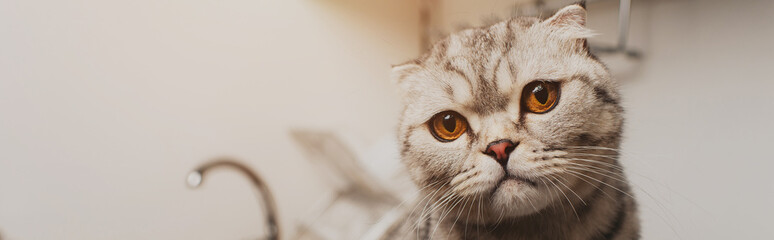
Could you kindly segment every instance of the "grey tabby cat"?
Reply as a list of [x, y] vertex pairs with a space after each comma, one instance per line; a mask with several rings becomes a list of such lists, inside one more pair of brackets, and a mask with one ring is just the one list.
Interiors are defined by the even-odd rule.
[[616, 85], [605, 66], [589, 52], [586, 40], [593, 33], [585, 27], [586, 11], [583, 3], [565, 7], [546, 20], [534, 18], [516, 18], [487, 27], [467, 30], [454, 34], [439, 42], [426, 54], [416, 60], [394, 67], [394, 77], [405, 101], [399, 129], [402, 159], [413, 180], [421, 189], [420, 201], [406, 213], [405, 218], [389, 229], [383, 239], [639, 239], [639, 226], [636, 205], [617, 159], [623, 121], [623, 111]]

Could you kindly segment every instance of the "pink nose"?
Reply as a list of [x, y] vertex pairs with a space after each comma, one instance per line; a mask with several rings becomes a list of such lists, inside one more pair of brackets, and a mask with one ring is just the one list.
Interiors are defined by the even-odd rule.
[[495, 141], [489, 144], [485, 153], [486, 154], [492, 157], [496, 160], [502, 165], [505, 166], [509, 157], [509, 155], [515, 148], [515, 144], [510, 141], [511, 140], [503, 139], [501, 140]]

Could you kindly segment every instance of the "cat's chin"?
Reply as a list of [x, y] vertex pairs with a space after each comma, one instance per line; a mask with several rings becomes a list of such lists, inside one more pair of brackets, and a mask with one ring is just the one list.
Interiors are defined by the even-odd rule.
[[501, 212], [506, 216], [503, 217], [515, 217], [529, 215], [539, 211], [547, 206], [548, 199], [546, 199], [546, 195], [540, 192], [536, 183], [526, 179], [512, 178], [508, 178], [501, 181], [496, 187], [492, 193], [491, 197], [492, 203], [492, 211]]

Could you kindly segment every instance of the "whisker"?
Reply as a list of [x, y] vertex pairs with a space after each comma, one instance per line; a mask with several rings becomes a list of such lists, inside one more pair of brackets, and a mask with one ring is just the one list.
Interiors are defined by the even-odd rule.
[[602, 189], [598, 186], [600, 184], [594, 184], [583, 178], [579, 175], [573, 172], [567, 172], [567, 173], [572, 175], [581, 180], [587, 183], [595, 188], [600, 191], [612, 200], [615, 201], [615, 199]]
[[453, 202], [455, 203], [448, 207], [446, 213], [444, 213], [442, 212], [441, 216], [437, 222], [435, 227], [430, 235], [433, 236], [437, 230], [444, 218], [453, 211], [454, 207], [455, 207], [461, 202], [463, 198], [456, 198], [459, 199]]
[[613, 168], [619, 171], [624, 171], [624, 170], [621, 166], [606, 162], [604, 162], [599, 160], [580, 158], [561, 158], [559, 159], [564, 159], [572, 161], [580, 161], [592, 163], [597, 163], [608, 167]]
[[424, 212], [424, 208], [426, 208], [429, 203], [429, 200], [433, 198], [435, 195], [435, 194], [443, 189], [443, 186], [440, 186], [439, 188], [434, 191], [430, 194], [428, 194], [421, 200], [416, 204], [409, 214], [409, 216], [412, 215], [418, 206], [422, 204], [420, 203], [424, 201], [427, 199], [428, 201], [425, 205], [425, 206], [422, 211]]
[[[615, 177], [598, 171], [587, 169], [572, 167], [568, 167], [578, 170], [584, 170], [607, 177], [614, 180], [627, 184], [643, 192], [644, 193], [657, 204], [661, 211], [665, 212], [667, 214], [671, 215], [671, 217], [676, 218], [670, 211], [668, 211], [666, 206], [665, 206], [649, 192], [640, 186], [633, 183], [629, 183], [628, 181], [623, 180], [623, 176], [620, 178]], [[609, 170], [605, 169], [599, 169], [610, 173], [616, 173]]]
[[[633, 199], [636, 199], [632, 195], [617, 188], [609, 184], [595, 178], [593, 178], [589, 176], [576, 171], [570, 170], [566, 170], [569, 172], [574, 172], [578, 174], [582, 175], [586, 177], [599, 182], [608, 186]], [[670, 225], [668, 221], [662, 215], [655, 211], [656, 210], [647, 205], [641, 205], [645, 207], [646, 207], [655, 213], [660, 219], [666, 223], [677, 236], [679, 236], [679, 235], [672, 225]]]
[[[583, 158], [581, 157], [595, 157], [609, 159], [619, 160], [622, 154], [629, 156], [630, 154], [620, 150], [598, 146], [569, 146], [565, 148], [570, 158], [562, 157], [564, 159], [574, 160], [580, 162], [587, 162], [592, 164], [581, 167], [585, 167], [584, 171], [591, 172], [608, 177], [616, 181], [625, 182], [633, 188], [642, 192], [656, 204], [657, 212], [661, 212], [669, 216], [673, 219], [677, 219], [671, 211], [670, 212], [663, 202], [659, 200], [647, 190], [633, 182], [623, 180], [628, 178], [624, 176], [624, 172], [633, 174], [641, 177], [651, 182], [656, 183], [660, 186], [666, 188], [687, 200], [691, 201], [678, 192], [673, 190], [663, 183], [655, 180], [645, 175], [631, 169], [624, 171], [622, 166], [595, 159]], [[592, 151], [597, 150], [604, 152], [609, 152], [612, 154], [595, 152], [596, 154], [583, 151]], [[590, 182], [586, 181], [584, 177], [577, 175], [578, 178], [592, 185]], [[679, 235], [674, 229], [672, 225], [668, 224], [675, 234], [679, 237]], [[665, 220], [661, 214], [658, 214], [660, 219]], [[647, 163], [647, 161], [637, 161], [643, 163]], [[652, 208], [650, 206], [642, 205], [648, 208]], [[611, 175], [619, 176], [613, 178]], [[580, 167], [580, 165], [570, 164]], [[596, 164], [600, 164], [597, 166], [591, 166]], [[695, 207], [699, 205], [694, 203]], [[595, 169], [600, 171], [590, 170]], [[604, 169], [608, 167], [611, 169]], [[611, 196], [605, 192], [606, 195]], [[605, 166], [600, 167], [599, 165]]]
[[567, 163], [564, 164], [567, 164], [580, 167], [585, 167], [599, 170], [604, 171], [608, 173], [613, 174], [622, 179], [626, 177], [622, 174], [624, 173], [617, 172], [607, 169], [591, 165], [587, 164], [581, 164], [569, 162], [568, 163]]
[[566, 170], [569, 172], [574, 172], [581, 175], [591, 179], [614, 189], [634, 199], [634, 197], [630, 194], [624, 191], [620, 190], [620, 189], [605, 182], [595, 178], [589, 176], [580, 172], [572, 170]]
[[628, 183], [627, 181], [617, 177], [602, 173], [596, 170], [592, 169], [579, 167], [569, 166], [564, 166], [569, 169], [573, 169], [577, 170], [586, 171], [597, 174], [623, 183]]
[[[589, 171], [595, 173], [614, 180], [618, 181], [622, 183], [628, 184], [640, 190], [647, 195], [661, 208], [660, 210], [666, 213], [671, 215], [671, 212], [667, 211], [665, 206], [647, 191], [644, 189], [634, 184], [628, 183], [627, 181], [596, 171]], [[590, 169], [585, 169], [572, 167], [568, 167], [570, 168], [578, 170], [588, 170]], [[634, 198], [631, 194], [627, 194], [629, 197]], [[615, 189], [623, 193], [620, 189], [614, 188]], [[674, 217], [674, 215], [671, 216]]]
[[449, 191], [447, 191], [447, 193], [442, 196], [439, 200], [434, 203], [432, 209], [424, 216], [427, 217], [429, 216], [433, 213], [438, 209], [442, 207], [446, 202], [452, 199], [455, 195], [453, 192]]
[[[415, 200], [417, 195], [423, 190], [436, 185], [439, 183], [441, 183], [441, 181], [440, 180], [432, 183], [415, 191], [415, 192], [411, 194], [412, 196], [413, 197], [409, 197], [396, 206], [395, 208], [399, 208], [404, 204], [411, 200]], [[424, 200], [424, 197], [423, 199], [418, 202], [420, 202]], [[425, 198], [427, 197], [426, 195]]]
[[[411, 200], [415, 200], [417, 196], [420, 193], [425, 189], [435, 186], [442, 182], [443, 181], [439, 180], [434, 182], [433, 182], [422, 188], [418, 189], [411, 194], [411, 197], [409, 197], [402, 201], [398, 205], [393, 208], [395, 209], [399, 209], [406, 203]], [[422, 201], [423, 201], [429, 196], [425, 196], [425, 197], [418, 201], [414, 206], [408, 213], [406, 216], [410, 218], [410, 217], [416, 209], [418, 205], [420, 205]], [[382, 219], [386, 217], [385, 215]]]
[[[559, 193], [556, 191], [558, 188], [558, 186], [557, 186], [548, 179], [546, 179], [549, 183], [554, 184], [552, 185], [556, 188], [551, 188], [550, 185], [546, 184], [547, 187], [555, 193], [557, 197], [559, 197]], [[566, 209], [563, 203], [560, 203], [559, 205], [562, 209], [562, 211], [566, 211]], [[544, 183], [545, 185], [545, 180]]]
[[[443, 189], [443, 186], [441, 186], [430, 195], [429, 195], [425, 198], [430, 197], [426, 203], [425, 204], [416, 221], [414, 225], [410, 231], [408, 231], [409, 233], [414, 231], [417, 230], [416, 234], [419, 239], [419, 233], [418, 228], [419, 230], [419, 224], [421, 224], [425, 217], [426, 217], [425, 212], [432, 199], [437, 193]], [[448, 195], [448, 190], [443, 196], [438, 199], [442, 199], [447, 193]], [[438, 200], [434, 201], [437, 202]], [[433, 205], [435, 204], [434, 202]], [[412, 213], [413, 215], [413, 210]]]
[[[466, 208], [469, 199], [471, 198], [463, 197], [463, 199], [465, 199], [460, 211], [458, 211], [458, 215], [452, 225], [452, 226], [456, 225], [456, 223], [459, 219], [462, 214], [462, 210], [463, 210]], [[454, 228], [449, 228], [449, 232], [446, 234], [450, 234], [451, 232]]]
[[[498, 227], [504, 215], [504, 212], [505, 208], [501, 208], [501, 212], [496, 221], [496, 222], [495, 226], [490, 229], [490, 233]], [[523, 201], [523, 199], [522, 197], [517, 195], [518, 198]], [[510, 207], [508, 203], [506, 203], [506, 207]]]
[[[476, 201], [476, 198], [474, 197], [472, 198], [471, 199], [471, 206], [468, 210], [466, 217], [468, 220], [470, 217], [470, 215], [471, 211], [475, 205]], [[467, 222], [469, 221], [465, 221], [465, 228], [464, 235], [467, 236]]]
[[579, 195], [562, 181], [561, 180], [567, 181], [569, 184], [569, 181], [565, 178], [562, 176], [557, 174], [553, 174], [554, 177], [556, 178], [557, 177], [562, 179], [557, 179], [558, 182], [573, 193], [584, 205], [588, 205]]
[[531, 200], [530, 198], [526, 198], [528, 202], [532, 207], [535, 212], [539, 212], [535, 205], [534, 204]]
[[[552, 200], [554, 197], [553, 193], [554, 194], [555, 193], [553, 189], [549, 187], [551, 186], [547, 184], [543, 178], [538, 178], [543, 184], [547, 188], [551, 191], [549, 191], [549, 196]], [[551, 207], [553, 211], [556, 211], [556, 207], [555, 204], [550, 204]]]
[[617, 155], [615, 156], [603, 155], [599, 154], [583, 153], [571, 152], [565, 155], [574, 155], [587, 156], [596, 157], [605, 158], [618, 161], [618, 157]]
[[[559, 191], [565, 198], [570, 205], [577, 218], [579, 219], [579, 215], [578, 215], [576, 210], [574, 207], [574, 206], [569, 198], [564, 192], [561, 188], [560, 188], [553, 182], [549, 180]], [[559, 180], [550, 175], [547, 175], [547, 176], [552, 178], [557, 181]]]
[[[479, 195], [479, 199], [478, 214], [478, 220], [476, 220], [480, 223], [482, 218], [482, 208], [483, 196], [481, 195]], [[477, 224], [477, 234], [480, 234], [479, 229], [480, 225], [481, 224]]]
[[599, 150], [604, 150], [618, 152], [623, 152], [619, 149], [612, 148], [597, 146], [564, 146], [561, 148], [580, 149]]

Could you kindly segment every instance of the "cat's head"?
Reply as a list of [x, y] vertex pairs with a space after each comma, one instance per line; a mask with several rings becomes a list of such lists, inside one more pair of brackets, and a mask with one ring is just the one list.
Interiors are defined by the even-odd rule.
[[609, 168], [607, 164], [617, 164], [613, 159], [619, 144], [623, 119], [617, 89], [605, 66], [590, 54], [585, 39], [592, 34], [585, 26], [586, 10], [582, 5], [569, 5], [545, 20], [534, 18], [516, 18], [487, 27], [467, 30], [451, 35], [435, 44], [429, 52], [417, 59], [394, 67], [393, 73], [405, 103], [399, 127], [402, 160], [413, 179], [432, 202], [445, 203], [445, 208], [477, 206], [473, 214], [460, 216], [473, 221], [486, 222], [496, 218], [529, 215], [566, 199], [576, 201], [575, 193], [582, 195], [591, 180], [581, 178], [593, 167]]

